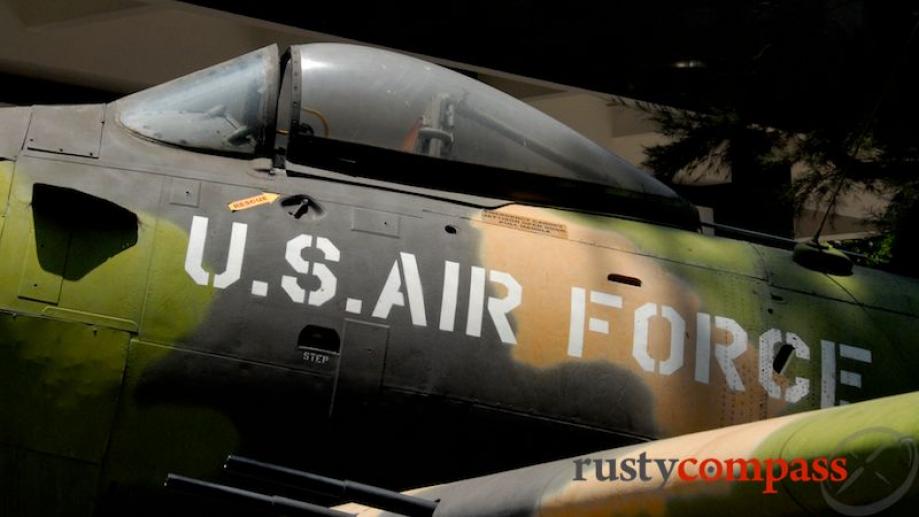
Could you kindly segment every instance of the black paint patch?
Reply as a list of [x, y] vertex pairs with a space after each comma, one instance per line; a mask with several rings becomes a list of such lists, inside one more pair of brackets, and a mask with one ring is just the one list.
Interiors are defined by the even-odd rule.
[[776, 373], [781, 374], [787, 365], [789, 361], [794, 348], [792, 345], [786, 343], [781, 346], [774, 359], [773, 364], [773, 369]]
[[43, 270], [59, 275], [68, 280], [78, 280], [113, 256], [137, 244], [139, 220], [134, 213], [111, 202], [73, 189], [37, 183], [33, 187], [32, 208], [38, 259]]

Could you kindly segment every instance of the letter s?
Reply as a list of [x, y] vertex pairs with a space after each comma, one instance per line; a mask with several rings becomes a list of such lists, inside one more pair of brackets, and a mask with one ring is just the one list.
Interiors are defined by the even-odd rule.
[[827, 480], [829, 476], [828, 467], [828, 459], [825, 457], [818, 457], [812, 461], [811, 469], [813, 473], [811, 478], [815, 482], [823, 482]]
[[840, 482], [846, 480], [848, 477], [848, 472], [846, 466], [846, 458], [844, 457], [833, 459], [830, 463], [830, 467], [832, 471], [830, 477], [830, 481], [835, 482]]
[[[320, 306], [335, 296], [337, 285], [337, 279], [325, 264], [321, 262], [314, 262], [311, 269], [311, 273], [320, 280], [320, 286], [315, 290], [310, 292], [308, 302], [306, 296], [306, 291], [300, 286], [297, 278], [289, 275], [283, 275], [281, 285], [293, 302], [300, 303], [307, 301], [311, 306]], [[302, 253], [304, 249], [312, 246], [313, 239], [311, 235], [301, 234], [287, 242], [285, 258], [295, 271], [302, 274], [307, 274], [310, 270], [310, 262], [303, 259]], [[340, 258], [340, 251], [329, 239], [319, 236], [316, 240], [316, 248], [323, 252], [324, 258], [331, 262], [338, 262]]]

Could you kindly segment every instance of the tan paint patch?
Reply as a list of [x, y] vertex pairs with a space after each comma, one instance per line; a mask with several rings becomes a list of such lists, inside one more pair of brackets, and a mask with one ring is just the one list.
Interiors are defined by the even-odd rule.
[[384, 511], [357, 503], [350, 502], [344, 504], [332, 507], [331, 509], [362, 517], [378, 517], [384, 515]]
[[[635, 250], [636, 245], [620, 233], [564, 221], [555, 211], [531, 207], [513, 205], [499, 209], [500, 213], [567, 227], [568, 240], [535, 235], [530, 232], [493, 224], [473, 223], [481, 232], [481, 259], [487, 268], [511, 273], [523, 287], [522, 304], [512, 312], [518, 344], [511, 350], [515, 360], [539, 368], [549, 368], [570, 362], [598, 361], [612, 364], [638, 376], [653, 396], [655, 419], [665, 437], [762, 418], [762, 389], [749, 383], [756, 378], [756, 348], [749, 342], [747, 352], [735, 362], [747, 387], [743, 392], [730, 392], [713, 354], [710, 363], [711, 378], [708, 384], [695, 381], [696, 313], [703, 309], [697, 294], [681, 279], [665, 269], [657, 259], [619, 250]], [[633, 355], [634, 319], [636, 309], [649, 302], [658, 304], [658, 315], [649, 321], [648, 353], [656, 362], [654, 372], [644, 371]], [[659, 373], [660, 363], [670, 356], [670, 326], [660, 314], [663, 305], [673, 307], [685, 320], [683, 366], [669, 376]], [[582, 357], [568, 356], [572, 287], [584, 288], [587, 295]], [[622, 296], [622, 309], [612, 308], [589, 302], [591, 290]], [[611, 282], [606, 277], [613, 273], [642, 279], [641, 287]], [[586, 327], [591, 317], [609, 322], [609, 334], [592, 332]], [[711, 327], [713, 343], [728, 343], [727, 333]], [[609, 393], [612, 401], [621, 394]]]

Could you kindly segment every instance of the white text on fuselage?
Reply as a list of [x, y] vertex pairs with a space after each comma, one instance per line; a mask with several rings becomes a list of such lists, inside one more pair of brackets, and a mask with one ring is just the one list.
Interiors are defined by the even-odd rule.
[[[668, 376], [684, 368], [686, 346], [685, 317], [669, 305], [648, 302], [635, 309], [632, 330], [632, 356], [643, 371]], [[297, 276], [285, 274], [280, 277], [280, 287], [293, 302], [319, 307], [333, 299], [338, 291], [337, 279], [328, 263], [338, 263], [342, 255], [338, 247], [329, 238], [300, 234], [286, 242], [285, 259]], [[510, 318], [512, 311], [522, 304], [524, 289], [510, 273], [471, 266], [469, 272], [468, 299], [465, 332], [468, 336], [481, 337], [485, 310], [500, 340], [507, 345], [515, 345], [517, 340]], [[700, 312], [695, 315], [696, 327], [694, 380], [701, 383], [709, 384], [712, 355], [731, 391], [746, 391], [735, 362], [750, 349], [747, 331], [732, 318]], [[371, 312], [371, 318], [387, 320], [395, 307], [408, 309], [413, 326], [427, 327], [429, 321], [422, 280], [415, 254], [401, 251], [394, 260]], [[758, 382], [770, 397], [796, 403], [812, 392], [811, 378], [796, 377], [785, 389], [777, 382], [773, 364], [780, 346], [790, 347], [795, 360], [811, 361], [811, 347], [795, 333], [772, 327], [758, 336]], [[247, 231], [247, 224], [233, 223], [225, 270], [218, 274], [208, 273], [202, 265], [208, 228], [208, 217], [194, 216], [185, 261], [185, 270], [195, 283], [225, 290], [241, 278]], [[586, 317], [588, 306], [622, 311], [623, 301], [621, 295], [574, 286], [570, 290], [570, 305], [567, 356], [578, 358], [583, 355], [585, 332], [611, 335], [610, 323], [602, 318]], [[860, 373], [836, 368], [837, 358], [847, 364], [872, 363], [871, 350], [821, 339], [820, 354], [820, 407], [836, 405], [836, 383], [854, 388], [862, 388]], [[460, 263], [446, 260], [444, 266], [438, 329], [454, 333], [461, 273]], [[653, 358], [650, 353], [649, 330], [651, 323], [670, 325], [669, 355], [664, 359]], [[362, 299], [346, 298], [345, 312], [358, 315], [363, 313]], [[267, 297], [269, 285], [263, 281], [252, 281], [252, 296]], [[319, 286], [308, 293], [299, 283], [306, 274], [318, 278]], [[486, 296], [486, 282], [504, 286], [504, 297]], [[323, 256], [324, 262], [303, 260], [303, 251], [313, 247]], [[728, 343], [713, 343], [712, 326], [731, 336]]]

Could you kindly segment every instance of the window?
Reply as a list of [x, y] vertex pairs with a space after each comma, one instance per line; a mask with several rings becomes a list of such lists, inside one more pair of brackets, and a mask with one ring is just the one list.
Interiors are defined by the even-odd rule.
[[119, 120], [123, 125], [144, 137], [166, 143], [189, 148], [235, 154], [254, 154], [268, 143], [268, 130], [273, 131], [279, 81], [279, 60], [277, 47], [273, 45], [118, 100]]
[[[351, 45], [322, 43], [296, 46], [291, 48], [290, 110], [279, 110], [281, 118], [289, 117], [289, 126], [298, 134], [367, 145], [448, 160], [598, 183], [634, 192], [674, 198], [675, 194], [663, 184], [566, 126], [526, 104], [493, 88], [458, 73], [421, 60], [383, 50]], [[288, 120], [281, 120], [278, 126], [286, 130]]]

